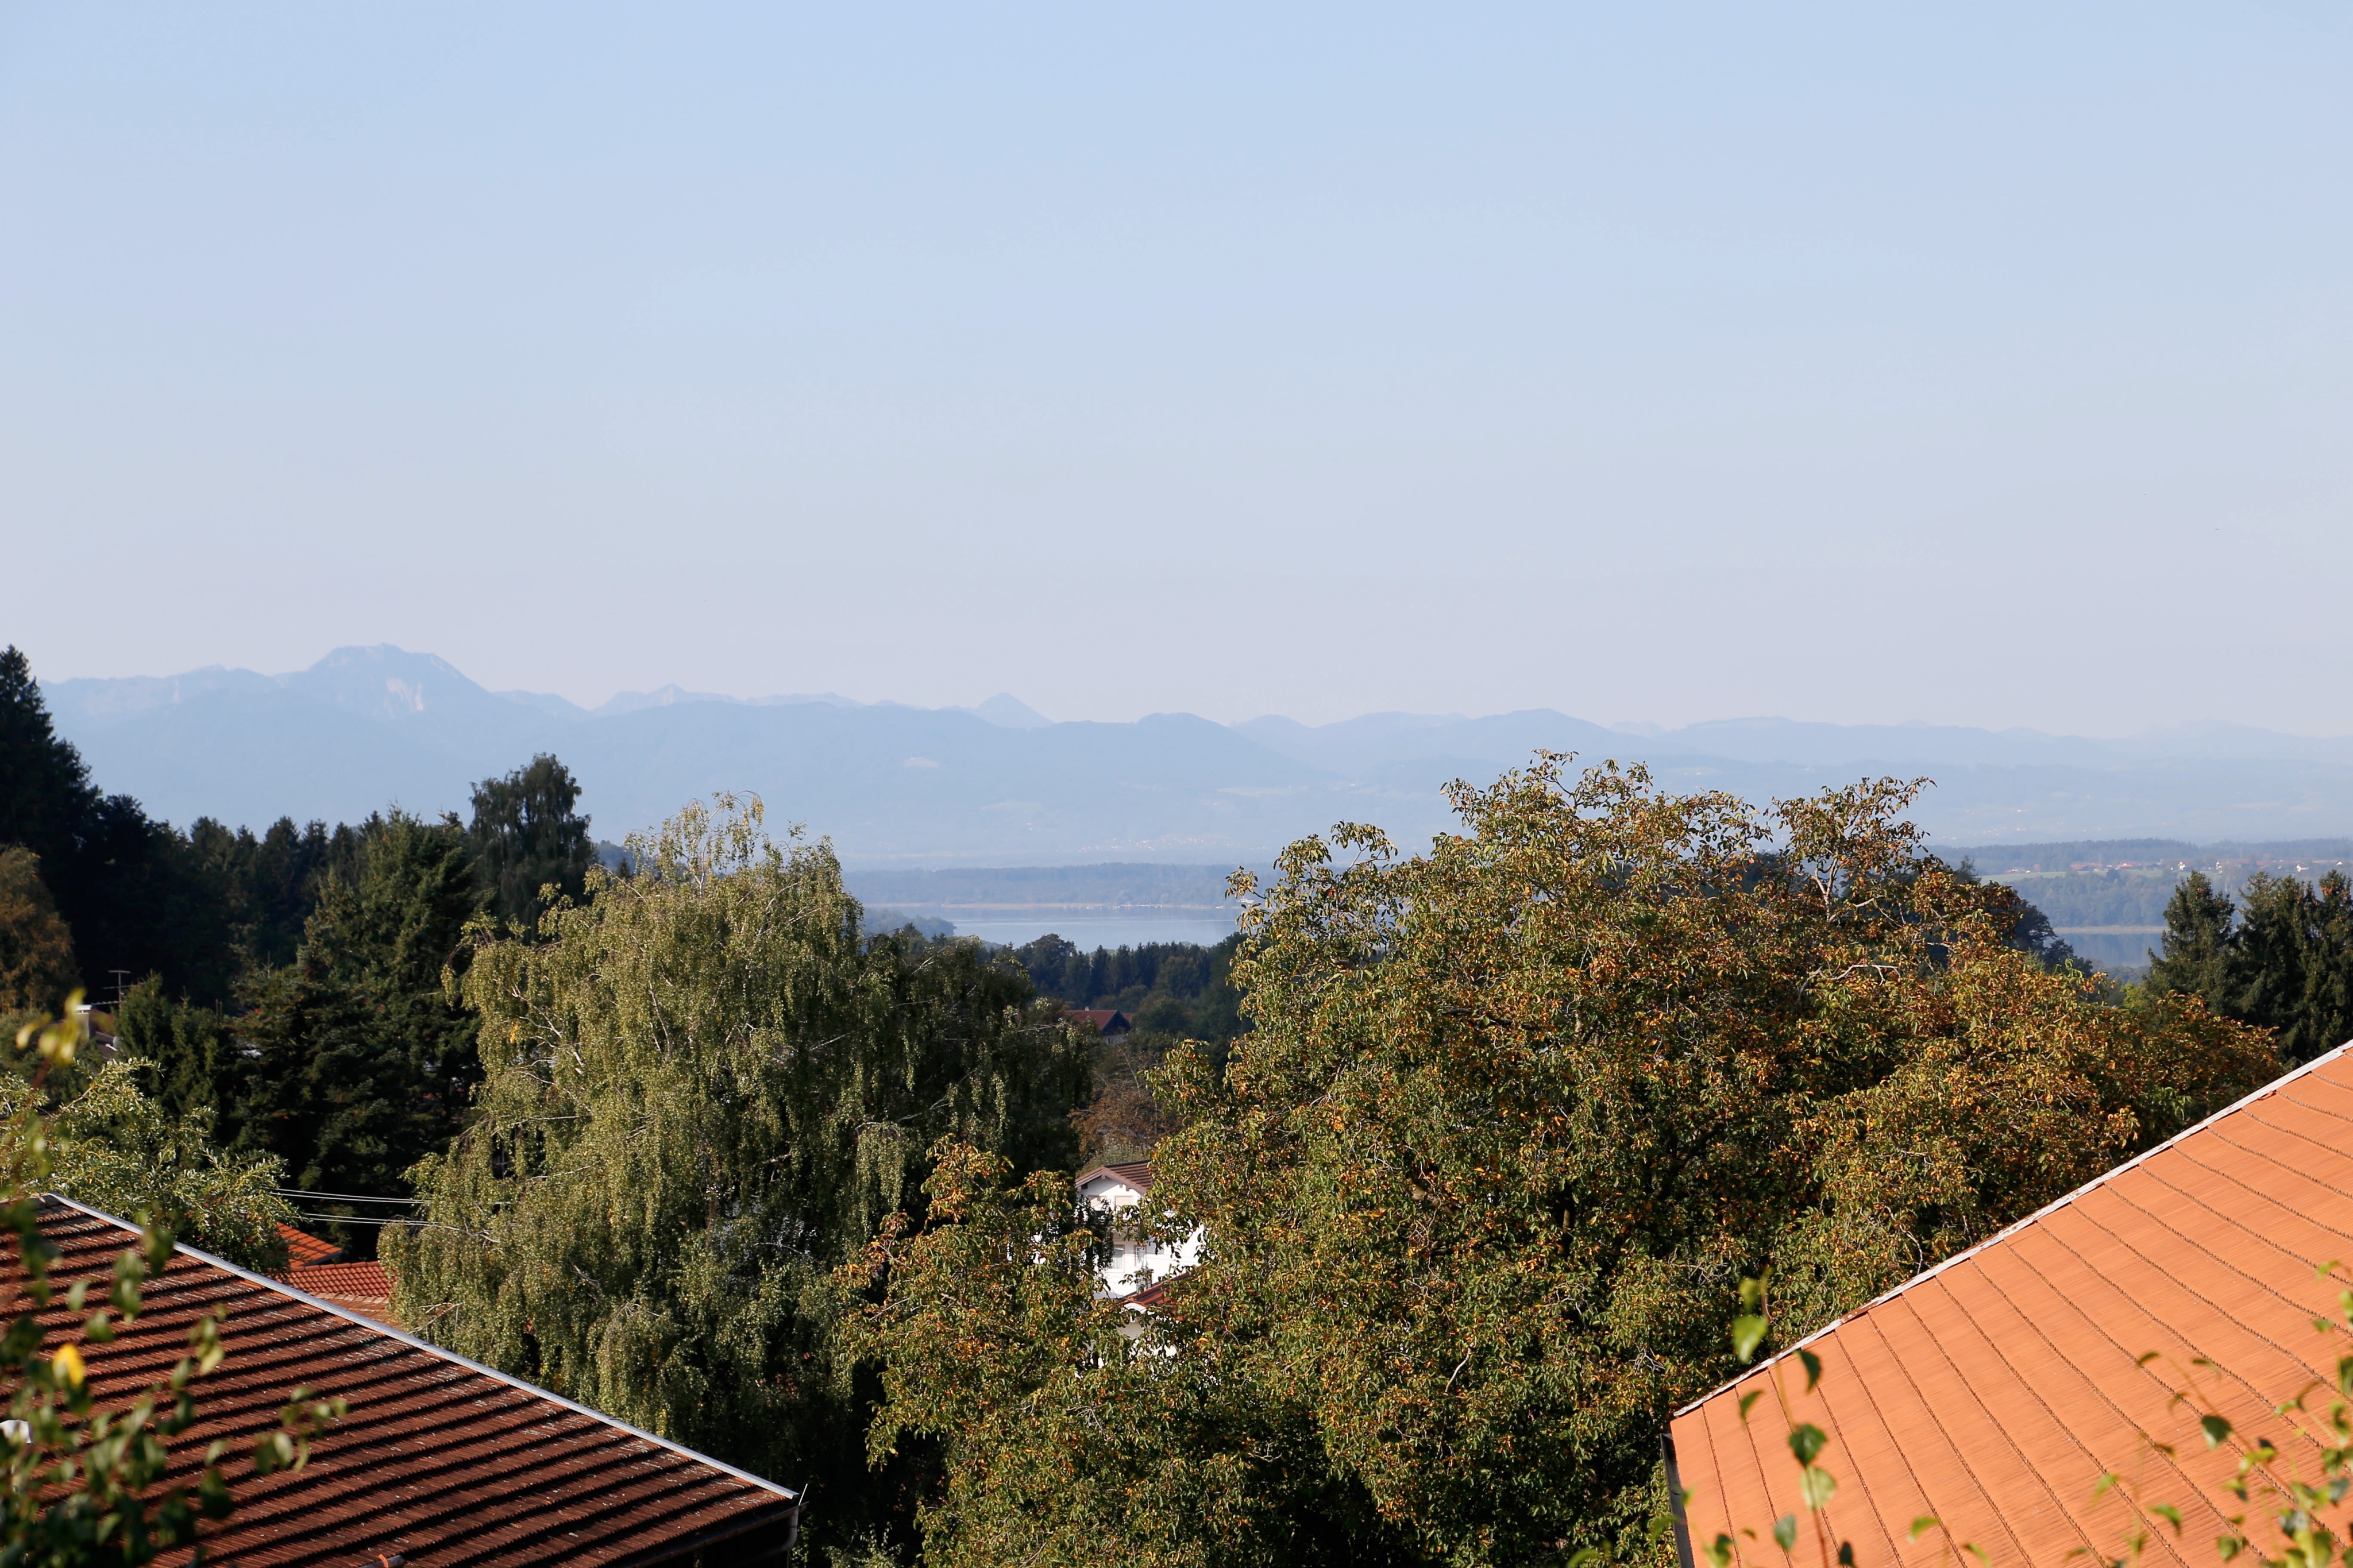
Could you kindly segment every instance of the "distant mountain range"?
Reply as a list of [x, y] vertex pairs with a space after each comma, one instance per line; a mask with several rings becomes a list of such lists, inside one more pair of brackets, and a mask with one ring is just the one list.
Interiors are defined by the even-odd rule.
[[1376, 822], [1410, 846], [1451, 823], [1440, 790], [1454, 777], [1483, 783], [1542, 748], [1649, 763], [1666, 786], [1784, 797], [1881, 773], [1936, 779], [1915, 815], [1939, 840], [1968, 845], [2135, 837], [2190, 840], [2308, 838], [2353, 834], [2353, 738], [2311, 739], [2221, 724], [2184, 728], [2117, 741], [1923, 725], [1841, 726], [1761, 718], [1666, 729], [1602, 726], [1545, 709], [1482, 718], [1381, 713], [1315, 727], [1272, 716], [1228, 726], [1187, 714], [1155, 714], [1131, 723], [1052, 722], [1007, 694], [968, 710], [860, 703], [831, 693], [743, 700], [668, 688], [617, 696], [593, 710], [552, 695], [486, 690], [439, 658], [379, 647], [340, 648], [304, 672], [276, 676], [214, 668], [174, 677], [61, 680], [44, 688], [60, 730], [81, 749], [100, 785], [183, 825], [200, 815], [258, 826], [280, 816], [347, 821], [395, 802], [415, 811], [466, 810], [470, 784], [552, 750], [581, 778], [598, 837], [613, 838], [659, 822], [688, 799], [723, 789], [761, 794], [775, 825], [804, 821], [855, 866], [905, 868], [1112, 862], [1261, 864], [1285, 842], [1343, 819]]

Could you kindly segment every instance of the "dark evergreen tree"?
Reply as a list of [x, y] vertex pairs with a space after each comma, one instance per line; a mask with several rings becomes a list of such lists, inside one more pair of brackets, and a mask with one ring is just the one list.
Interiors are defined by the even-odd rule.
[[[292, 1184], [308, 1190], [384, 1197], [406, 1194], [406, 1171], [426, 1153], [442, 1149], [462, 1123], [479, 1071], [473, 1016], [454, 1003], [444, 974], [463, 968], [470, 952], [461, 932], [481, 906], [464, 833], [454, 816], [430, 823], [396, 811], [334, 836], [314, 835], [328, 860], [300, 948], [289, 965], [250, 969], [237, 989], [242, 1014], [233, 1018], [149, 986], [137, 994], [120, 1020], [124, 1045], [155, 1063], [160, 1098], [175, 1111], [210, 1104], [224, 1144], [267, 1151], [285, 1158]], [[374, 1251], [374, 1227], [350, 1223], [327, 1227], [359, 1257]], [[360, 1219], [378, 1211], [330, 1203], [314, 1205]], [[334, 863], [346, 831], [350, 861]]]
[[2237, 1018], [2278, 1031], [2278, 1047], [2284, 1058], [2300, 1061], [2314, 1054], [2303, 1030], [2313, 899], [2310, 888], [2301, 880], [2257, 872], [2241, 888], [2238, 921], [2223, 948], [2219, 994], [2209, 998], [2219, 1009]]
[[150, 1065], [144, 1086], [168, 1114], [177, 1119], [199, 1109], [214, 1112], [215, 1138], [225, 1146], [263, 1147], [261, 1138], [240, 1139], [239, 1134], [253, 1091], [259, 1050], [239, 1037], [236, 1020], [229, 1014], [166, 994], [162, 980], [152, 977], [132, 987], [116, 1013], [117, 1036], [122, 1047]]
[[173, 988], [216, 1001], [227, 996], [237, 967], [230, 908], [197, 871], [186, 840], [148, 816], [130, 795], [101, 795], [76, 748], [58, 734], [25, 655], [13, 646], [0, 653], [0, 844], [19, 843], [40, 857], [41, 875], [70, 931], [82, 981], [103, 998], [112, 971], [132, 979], [159, 973]]
[[467, 837], [483, 898], [500, 921], [534, 931], [544, 906], [543, 889], [551, 886], [575, 901], [583, 895], [586, 875], [596, 857], [587, 818], [575, 811], [581, 787], [554, 755], [543, 753], [504, 777], [482, 781], [472, 793], [473, 818]]
[[76, 748], [57, 734], [26, 655], [13, 645], [0, 652], [0, 843], [19, 844], [41, 858], [53, 896], [57, 891], [58, 870], [78, 849], [85, 819], [97, 805], [100, 796]]
[[2160, 941], [2161, 952], [2152, 952], [2147, 984], [2153, 994], [2189, 994], [2204, 999], [2210, 1007], [2227, 1012], [2225, 965], [2236, 910], [2231, 899], [2216, 888], [2202, 872], [2192, 872], [2178, 885], [2165, 910], [2166, 931]]
[[2316, 886], [2308, 927], [2310, 946], [2306, 963], [2305, 1036], [2316, 1055], [2353, 1039], [2353, 884], [2341, 871], [2330, 870]]

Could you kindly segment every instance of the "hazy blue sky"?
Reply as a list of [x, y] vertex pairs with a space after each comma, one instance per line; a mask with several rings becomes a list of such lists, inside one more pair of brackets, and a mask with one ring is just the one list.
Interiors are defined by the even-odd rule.
[[2188, 716], [2353, 731], [2353, 13], [2340, 4], [2051, 5], [1366, 6], [0, 5], [0, 524], [13, 637], [47, 677], [305, 666], [338, 643], [388, 641], [442, 654], [483, 682], [602, 697], [657, 684], [965, 703], [1008, 688], [1057, 718], [1558, 708], [1606, 722], [1767, 713], [2117, 731]]

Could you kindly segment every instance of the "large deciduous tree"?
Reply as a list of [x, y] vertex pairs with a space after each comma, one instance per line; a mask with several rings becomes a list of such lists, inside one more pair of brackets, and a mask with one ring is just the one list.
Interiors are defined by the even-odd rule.
[[[2017, 897], [1935, 862], [1900, 816], [1910, 791], [1887, 780], [1757, 812], [1729, 796], [1662, 795], [1641, 770], [1597, 769], [1570, 783], [1552, 758], [1485, 791], [1456, 787], [1463, 827], [1410, 858], [1363, 826], [1293, 846], [1250, 914], [1234, 973], [1252, 1023], [1220, 1071], [1205, 1050], [1179, 1049], [1160, 1085], [1182, 1128], [1157, 1147], [1152, 1199], [1169, 1235], [1201, 1229], [1202, 1264], [1167, 1285], [1138, 1360], [1113, 1355], [1083, 1314], [1041, 1296], [986, 1312], [987, 1291], [942, 1284], [938, 1232], [891, 1243], [847, 1282], [876, 1289], [867, 1344], [895, 1380], [884, 1431], [943, 1443], [955, 1524], [925, 1542], [934, 1562], [1081, 1562], [1071, 1509], [1108, 1487], [1225, 1486], [1188, 1535], [1150, 1542], [1168, 1562], [1282, 1562], [1275, 1536], [1219, 1522], [1251, 1518], [1252, 1447], [1219, 1445], [1235, 1420], [1188, 1428], [1203, 1447], [1094, 1479], [1064, 1508], [1003, 1410], [1107, 1409], [1142, 1376], [1171, 1409], [1245, 1389], [1262, 1407], [1250, 1430], [1313, 1434], [1288, 1452], [1431, 1557], [1461, 1563], [1535, 1562], [1588, 1544], [1640, 1556], [1662, 1495], [1659, 1441], [1670, 1411], [1732, 1371], [1724, 1331], [1740, 1278], [1774, 1268], [1787, 1331], [1800, 1334], [2265, 1080], [2281, 1067], [2265, 1036], [2180, 1000], [2132, 1009], [2100, 1005], [2089, 982], [2016, 947]], [[965, 1356], [935, 1354], [951, 1325]]]
[[649, 839], [631, 839], [635, 876], [588, 872], [585, 903], [559, 903], [542, 917], [537, 941], [484, 938], [464, 975], [464, 996], [479, 1013], [485, 1073], [474, 1121], [448, 1152], [418, 1167], [423, 1223], [386, 1237], [399, 1312], [440, 1342], [647, 1427], [782, 1479], [841, 1478], [825, 1529], [841, 1529], [858, 1515], [857, 1392], [835, 1374], [828, 1275], [895, 1209], [915, 1204], [932, 1143], [944, 1135], [1006, 1155], [1025, 1169], [1065, 1162], [1073, 1151], [1069, 1115], [1088, 1095], [1085, 1047], [1014, 967], [967, 943], [860, 936], [860, 912], [828, 847], [766, 838], [758, 805], [720, 797], [717, 812], [691, 807]]

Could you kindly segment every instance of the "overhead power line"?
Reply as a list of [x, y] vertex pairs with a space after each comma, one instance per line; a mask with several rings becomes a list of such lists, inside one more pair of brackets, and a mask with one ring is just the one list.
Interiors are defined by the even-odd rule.
[[387, 1205], [414, 1205], [423, 1200], [412, 1197], [391, 1197], [345, 1194], [300, 1189], [272, 1188], [273, 1193], [281, 1197], [316, 1200]]

